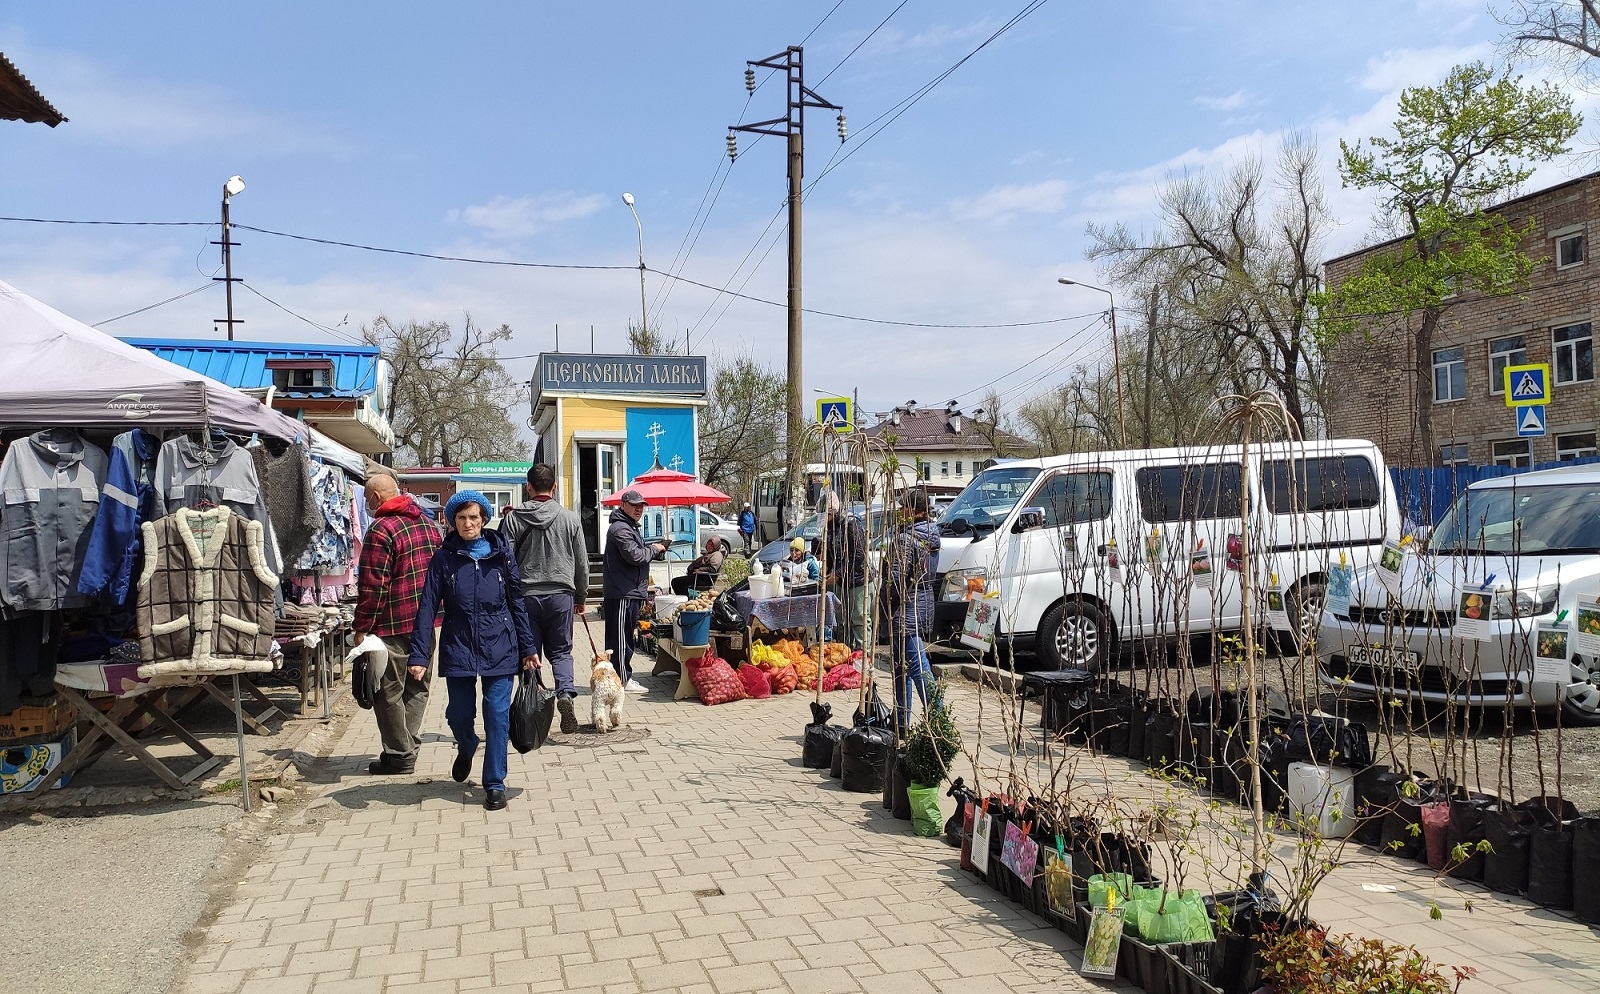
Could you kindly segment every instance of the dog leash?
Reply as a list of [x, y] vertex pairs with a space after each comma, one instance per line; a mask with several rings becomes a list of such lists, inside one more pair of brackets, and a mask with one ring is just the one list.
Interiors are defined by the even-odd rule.
[[594, 655], [598, 656], [600, 651], [597, 646], [594, 640], [588, 617], [585, 614], [580, 616], [582, 618], [587, 637], [591, 645], [591, 650]]

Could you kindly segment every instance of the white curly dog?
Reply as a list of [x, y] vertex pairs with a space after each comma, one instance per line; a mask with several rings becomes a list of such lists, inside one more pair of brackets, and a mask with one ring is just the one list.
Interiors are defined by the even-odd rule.
[[611, 653], [608, 649], [595, 655], [591, 678], [591, 717], [597, 733], [605, 733], [622, 726], [626, 695], [621, 681], [610, 660]]

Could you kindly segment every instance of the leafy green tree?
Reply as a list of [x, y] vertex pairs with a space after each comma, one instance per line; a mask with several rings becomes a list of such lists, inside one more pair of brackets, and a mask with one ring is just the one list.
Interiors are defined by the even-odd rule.
[[1431, 352], [1442, 316], [1458, 295], [1471, 292], [1487, 295], [1504, 294], [1526, 284], [1534, 262], [1518, 248], [1534, 222], [1520, 223], [1489, 208], [1515, 194], [1537, 164], [1565, 153], [1581, 122], [1568, 96], [1550, 85], [1524, 85], [1522, 80], [1478, 62], [1454, 68], [1440, 85], [1408, 88], [1401, 95], [1394, 136], [1378, 136], [1353, 144], [1341, 141], [1340, 173], [1346, 187], [1374, 191], [1378, 197], [1378, 224], [1395, 238], [1388, 248], [1368, 254], [1359, 271], [1318, 297], [1325, 348], [1358, 331], [1369, 341], [1380, 333], [1409, 340], [1414, 372], [1414, 457], [1425, 458], [1433, 452]]

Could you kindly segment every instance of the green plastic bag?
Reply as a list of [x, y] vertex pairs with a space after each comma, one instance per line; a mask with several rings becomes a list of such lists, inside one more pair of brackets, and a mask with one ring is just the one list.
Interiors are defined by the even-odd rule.
[[1091, 906], [1095, 908], [1103, 908], [1108, 906], [1107, 895], [1108, 888], [1116, 890], [1119, 907], [1126, 902], [1133, 889], [1132, 875], [1125, 873], [1091, 875], [1086, 882]]
[[1186, 890], [1178, 895], [1167, 894], [1163, 905], [1157, 890], [1153, 900], [1147, 894], [1130, 910], [1128, 918], [1142, 939], [1151, 944], [1212, 941], [1215, 936], [1201, 896], [1197, 890]]
[[907, 795], [911, 806], [913, 831], [919, 837], [928, 838], [941, 836], [945, 830], [940, 805], [940, 787], [927, 787], [914, 784], [907, 787]]

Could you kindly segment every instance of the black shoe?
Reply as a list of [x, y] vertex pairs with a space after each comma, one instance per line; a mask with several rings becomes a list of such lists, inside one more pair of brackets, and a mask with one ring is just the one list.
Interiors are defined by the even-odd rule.
[[465, 782], [470, 775], [473, 756], [473, 752], [469, 751], [459, 752], [452, 766], [452, 779], [457, 782]]
[[485, 809], [491, 811], [504, 809], [507, 804], [504, 789], [489, 789], [486, 793], [484, 804]]
[[415, 760], [408, 763], [400, 763], [392, 762], [386, 754], [377, 760], [370, 762], [368, 766], [368, 772], [372, 775], [409, 775], [415, 771]]
[[560, 731], [564, 734], [574, 734], [578, 731], [579, 725], [575, 712], [573, 698], [566, 696], [561, 696], [557, 701], [558, 710], [560, 714]]

